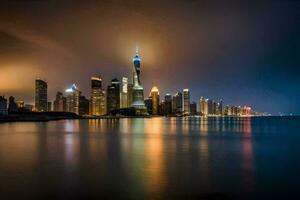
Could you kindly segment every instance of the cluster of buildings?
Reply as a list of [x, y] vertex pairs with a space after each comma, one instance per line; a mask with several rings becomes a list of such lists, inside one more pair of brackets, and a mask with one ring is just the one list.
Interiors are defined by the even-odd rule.
[[144, 99], [144, 91], [141, 83], [140, 76], [141, 71], [140, 60], [137, 52], [133, 59], [133, 73], [132, 82], [129, 82], [127, 77], [123, 77], [121, 81], [115, 78], [111, 80], [110, 84], [104, 89], [101, 76], [93, 76], [90, 80], [91, 90], [89, 99], [85, 97], [75, 84], [65, 90], [64, 92], [58, 91], [53, 102], [48, 101], [48, 85], [46, 81], [39, 79], [35, 80], [35, 106], [28, 105], [23, 102], [15, 102], [13, 97], [9, 97], [9, 101], [0, 95], [0, 114], [6, 114], [16, 112], [36, 111], [39, 112], [53, 111], [62, 112], [71, 112], [80, 115], [100, 116], [107, 115], [151, 115], [180, 116], [192, 115], [211, 116], [246, 116], [253, 115], [251, 107], [245, 106], [223, 106], [222, 100], [217, 102], [213, 100], [201, 97], [198, 103], [190, 101], [190, 89], [184, 89], [173, 95], [167, 92], [161, 100], [159, 90], [155, 85], [151, 90], [148, 97]]

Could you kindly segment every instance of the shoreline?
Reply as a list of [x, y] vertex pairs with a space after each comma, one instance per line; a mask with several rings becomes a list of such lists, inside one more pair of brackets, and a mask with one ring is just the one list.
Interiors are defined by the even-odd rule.
[[300, 117], [298, 116], [80, 116], [73, 113], [60, 113], [58, 116], [57, 113], [37, 113], [31, 114], [33, 113], [29, 114], [16, 114], [12, 115], [0, 116], [0, 123], [19, 122], [44, 122], [60, 120], [80, 120], [85, 119], [86, 120], [93, 119], [113, 119], [134, 118], [156, 118], [160, 117], [171, 118], [202, 118], [206, 119], [221, 118], [255, 118], [266, 117], [264, 118], [273, 117]]

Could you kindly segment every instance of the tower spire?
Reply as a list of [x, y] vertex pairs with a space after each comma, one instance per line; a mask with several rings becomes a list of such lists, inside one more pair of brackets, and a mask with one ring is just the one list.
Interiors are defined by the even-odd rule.
[[137, 56], [138, 54], [138, 45], [136, 45], [135, 50]]

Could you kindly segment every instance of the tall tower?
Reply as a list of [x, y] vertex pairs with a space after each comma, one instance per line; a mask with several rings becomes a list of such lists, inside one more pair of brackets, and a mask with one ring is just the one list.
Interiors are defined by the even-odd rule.
[[152, 100], [152, 115], [158, 115], [159, 105], [159, 91], [157, 87], [156, 86], [152, 87], [149, 97], [150, 96]]
[[136, 108], [137, 112], [137, 114], [146, 114], [147, 112], [144, 102], [144, 99], [143, 88], [141, 84], [140, 77], [140, 62], [141, 60], [138, 55], [138, 49], [136, 46], [136, 54], [133, 58], [133, 80], [133, 92], [132, 107]]
[[120, 108], [120, 83], [118, 79], [115, 78], [111, 80], [111, 85], [107, 86], [107, 113], [109, 113], [109, 112]]
[[187, 115], [191, 114], [190, 113], [190, 93], [189, 89], [184, 89], [183, 92], [183, 113]]
[[102, 88], [102, 81], [101, 77], [91, 77], [91, 93], [90, 110], [90, 114], [93, 115], [97, 116], [104, 115], [105, 113], [105, 94], [103, 89]]
[[128, 106], [128, 78], [126, 77], [122, 77], [122, 83], [120, 97], [120, 108], [127, 108]]
[[80, 92], [75, 84], [74, 83], [71, 87], [71, 88], [66, 89], [65, 92], [67, 93], [66, 104], [66, 108], [67, 112], [72, 112], [78, 114], [79, 114], [79, 102], [81, 94], [81, 90]]
[[36, 79], [35, 82], [35, 107], [36, 111], [47, 111], [47, 105], [48, 101], [47, 96], [47, 82], [44, 81], [40, 79]]

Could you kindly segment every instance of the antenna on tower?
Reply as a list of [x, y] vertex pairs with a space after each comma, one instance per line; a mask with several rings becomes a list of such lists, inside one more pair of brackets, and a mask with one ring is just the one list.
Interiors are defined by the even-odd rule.
[[138, 47], [137, 43], [135, 48], [136, 54], [138, 54]]

